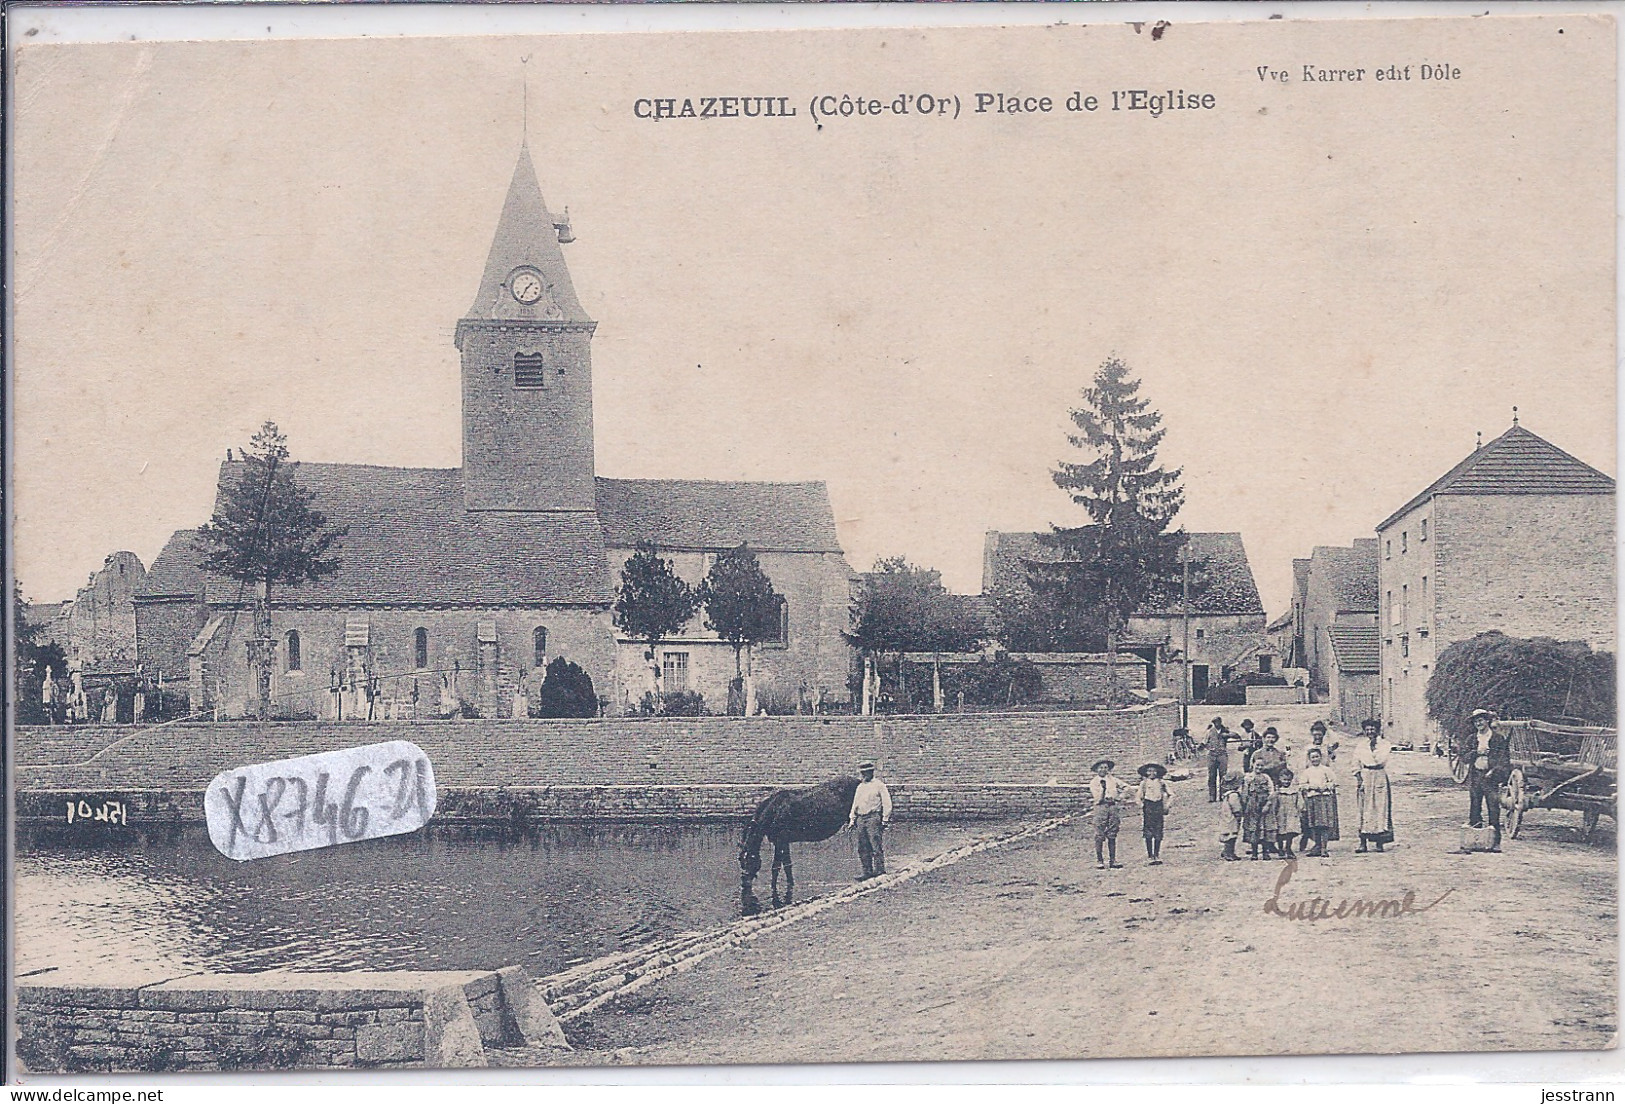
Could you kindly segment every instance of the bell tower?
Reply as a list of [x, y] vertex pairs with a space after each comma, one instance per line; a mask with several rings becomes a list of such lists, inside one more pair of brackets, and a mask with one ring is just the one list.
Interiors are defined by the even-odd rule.
[[546, 209], [527, 146], [522, 146], [473, 307], [457, 324], [455, 340], [461, 355], [463, 438], [462, 473], [465, 509], [477, 511], [594, 511], [595, 501], [592, 387], [590, 344], [595, 327], [576, 297], [560, 245], [572, 240], [567, 220], [554, 218]]

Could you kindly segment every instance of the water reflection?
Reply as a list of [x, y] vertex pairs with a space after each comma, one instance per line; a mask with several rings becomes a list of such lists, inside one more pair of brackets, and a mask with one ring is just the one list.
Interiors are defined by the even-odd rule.
[[[450, 838], [417, 834], [239, 863], [217, 854], [200, 824], [159, 839], [136, 835], [93, 841], [26, 832], [19, 836], [16, 863], [18, 972], [68, 966], [111, 969], [132, 964], [179, 970], [348, 969], [472, 969], [525, 963], [537, 976], [654, 938], [721, 924], [738, 915], [737, 828], [729, 826], [548, 826], [521, 837]], [[796, 845], [796, 896], [802, 900], [850, 883], [860, 868], [849, 832], [821, 844]], [[887, 832], [887, 857], [896, 867], [962, 842], [967, 833], [951, 825], [902, 825]]]

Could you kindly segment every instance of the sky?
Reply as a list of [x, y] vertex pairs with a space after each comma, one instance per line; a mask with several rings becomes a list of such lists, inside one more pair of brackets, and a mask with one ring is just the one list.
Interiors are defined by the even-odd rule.
[[[16, 53], [14, 439], [15, 568], [31, 600], [64, 600], [116, 549], [151, 562], [171, 532], [208, 519], [218, 462], [268, 418], [284, 428], [296, 459], [447, 468], [460, 464], [459, 364], [452, 333], [473, 299], [521, 139], [527, 137], [549, 207], [568, 210], [577, 240], [565, 248], [577, 293], [592, 318], [598, 473], [618, 477], [827, 481], [847, 559], [857, 570], [888, 554], [940, 569], [951, 589], [978, 592], [984, 532], [1083, 521], [1050, 477], [1066, 446], [1067, 411], [1103, 359], [1122, 355], [1165, 420], [1164, 462], [1183, 470], [1188, 528], [1241, 532], [1270, 616], [1288, 606], [1292, 558], [1361, 536], [1513, 418], [1602, 471], [1615, 473], [1613, 43], [1605, 23], [1559, 17], [1362, 23], [1357, 33], [1313, 23], [1173, 27], [1157, 41], [1129, 26], [22, 46]], [[638, 98], [781, 94], [799, 109], [794, 119], [639, 120]], [[960, 95], [961, 117], [810, 118], [813, 96]], [[1174, 112], [1065, 112], [1065, 96], [1134, 88], [1211, 91], [1215, 108]], [[1327, 86], [1295, 79], [1304, 64], [1413, 64], [1448, 58], [1459, 79]], [[1007, 116], [972, 111], [977, 90], [1053, 96], [1054, 112]], [[1275, 64], [1295, 76], [1285, 85], [1258, 75]]]

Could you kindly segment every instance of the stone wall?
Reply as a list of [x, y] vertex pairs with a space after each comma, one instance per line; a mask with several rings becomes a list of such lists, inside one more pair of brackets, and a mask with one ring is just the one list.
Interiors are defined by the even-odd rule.
[[102, 976], [66, 977], [55, 973], [24, 981], [17, 988], [18, 1056], [31, 1072], [147, 1071], [427, 1066], [431, 1068], [487, 1065], [487, 1047], [535, 1045], [567, 1048], [556, 1022], [522, 967], [499, 971], [301, 973], [288, 971], [167, 977], [160, 974], [110, 981]]
[[206, 608], [194, 598], [146, 598], [134, 602], [135, 645], [136, 654], [147, 672], [155, 678], [161, 673], [166, 681], [183, 690], [190, 676], [188, 649], [207, 621]]
[[[185, 791], [200, 788], [223, 769], [395, 739], [412, 740], [428, 754], [442, 788], [590, 786], [777, 786], [811, 783], [852, 772], [859, 759], [876, 758], [883, 778], [892, 785], [931, 787], [1006, 784], [1020, 786], [1087, 783], [1090, 764], [1103, 755], [1137, 763], [1167, 756], [1178, 714], [1177, 704], [1164, 702], [1122, 710], [878, 717], [849, 716], [339, 723], [323, 722], [180, 724], [142, 730], [122, 729], [123, 740], [91, 760], [21, 767], [16, 785], [22, 790], [82, 788]], [[30, 742], [51, 730], [24, 729], [17, 732], [18, 763], [40, 763]]]
[[62, 730], [27, 728], [17, 733], [17, 814], [20, 825], [67, 827], [66, 803], [122, 802], [129, 824], [119, 826], [76, 818], [76, 830], [93, 833], [166, 827], [203, 820], [201, 791], [216, 774], [231, 767], [396, 739], [412, 740], [434, 763], [439, 799], [431, 830], [467, 825], [521, 825], [546, 821], [737, 820], [774, 789], [850, 774], [860, 758], [876, 758], [902, 818], [961, 820], [1025, 815], [1057, 815], [1084, 806], [1091, 763], [1104, 756], [1115, 758], [1125, 774], [1143, 762], [1167, 758], [1178, 705], [1167, 702], [1128, 710], [1066, 713], [971, 714], [901, 717], [625, 719], [570, 721], [225, 724], [103, 729], [103, 739], [126, 738], [93, 759], [84, 743], [56, 738]]
[[1613, 651], [1616, 637], [1614, 526], [1616, 502], [1613, 495], [1444, 496], [1434, 502], [1438, 562], [1433, 583], [1437, 610], [1436, 645], [1441, 650], [1450, 643], [1493, 629], [1517, 637], [1552, 637], [1559, 640], [1584, 640], [1596, 648]]

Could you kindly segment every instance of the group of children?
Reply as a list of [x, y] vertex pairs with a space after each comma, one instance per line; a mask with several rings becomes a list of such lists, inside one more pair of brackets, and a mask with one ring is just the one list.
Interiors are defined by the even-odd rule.
[[1238, 861], [1237, 847], [1238, 839], [1250, 846], [1250, 859], [1279, 857], [1285, 859], [1296, 858], [1293, 848], [1302, 823], [1303, 805], [1295, 774], [1289, 767], [1280, 766], [1274, 776], [1262, 769], [1247, 773], [1231, 772], [1223, 778], [1221, 804], [1223, 821], [1221, 830], [1222, 856], [1226, 861]]
[[[1237, 841], [1250, 845], [1250, 859], [1297, 859], [1293, 846], [1301, 841], [1304, 856], [1325, 856], [1329, 842], [1339, 838], [1336, 779], [1325, 763], [1325, 724], [1315, 722], [1301, 775], [1286, 764], [1286, 756], [1277, 749], [1278, 736], [1272, 728], [1243, 758], [1243, 771], [1227, 771], [1222, 780], [1220, 801], [1222, 858], [1238, 862]], [[1131, 786], [1114, 777], [1115, 761], [1104, 759], [1095, 762], [1090, 787], [1093, 798], [1096, 858], [1098, 868], [1122, 868], [1115, 853], [1123, 803], [1133, 800], [1139, 804], [1148, 864], [1159, 865], [1165, 820], [1172, 798], [1165, 765], [1151, 761], [1138, 768], [1139, 784]]]
[[1146, 763], [1138, 769], [1139, 783], [1131, 787], [1114, 776], [1115, 761], [1102, 758], [1092, 766], [1096, 776], [1090, 784], [1094, 807], [1095, 846], [1098, 869], [1120, 869], [1123, 865], [1117, 861], [1116, 845], [1121, 819], [1120, 807], [1127, 800], [1134, 800], [1141, 810], [1142, 828], [1148, 865], [1162, 865], [1160, 855], [1166, 813], [1171, 803], [1172, 791], [1166, 779], [1166, 767], [1159, 763]]

